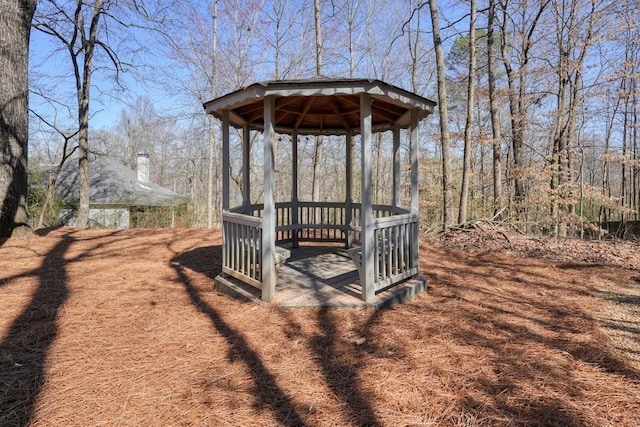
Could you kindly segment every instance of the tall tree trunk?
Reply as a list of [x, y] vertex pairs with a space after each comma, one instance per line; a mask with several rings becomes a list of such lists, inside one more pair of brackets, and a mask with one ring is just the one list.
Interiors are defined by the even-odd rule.
[[[616, 117], [619, 113], [621, 101], [621, 96], [616, 96], [616, 102], [608, 119], [607, 127], [604, 140], [605, 143], [603, 157], [601, 192], [604, 200], [610, 200], [612, 192], [611, 185], [611, 174], [609, 160], [611, 141], [613, 132], [613, 128], [616, 121]], [[609, 204], [603, 202], [600, 207], [599, 216], [600, 223], [610, 221], [610, 209], [607, 205]], [[618, 93], [623, 93], [624, 79], [622, 79]]]
[[316, 43], [316, 73], [319, 77], [323, 74], [322, 49], [321, 18], [320, 0], [314, 0], [314, 16]]
[[470, 0], [470, 18], [469, 41], [469, 71], [467, 91], [467, 114], [465, 126], [464, 137], [463, 172], [459, 210], [458, 223], [464, 223], [467, 219], [467, 209], [469, 193], [469, 186], [471, 166], [472, 130], [474, 118], [475, 90], [476, 56], [476, 0]]
[[[595, 1], [591, 0], [591, 7], [588, 13], [587, 29], [579, 28], [579, 21], [578, 14], [580, 10], [579, 0], [574, 0], [569, 3], [562, 3], [557, 11], [556, 22], [557, 22], [558, 66], [557, 70], [558, 86], [556, 120], [556, 128], [554, 132], [553, 161], [556, 162], [555, 175], [551, 183], [551, 189], [553, 194], [552, 215], [557, 233], [560, 237], [566, 237], [568, 229], [567, 216], [574, 211], [575, 202], [571, 194], [572, 177], [571, 150], [575, 138], [576, 118], [582, 97], [582, 74], [585, 58], [592, 41], [594, 22], [597, 14]], [[575, 35], [584, 33], [584, 39], [577, 39]]]
[[[322, 163], [323, 143], [323, 138], [321, 134], [315, 137], [316, 142], [314, 152], [312, 175], [312, 201], [319, 201], [320, 197], [320, 187], [319, 182], [320, 168]], [[317, 76], [321, 76], [323, 74], [322, 51], [323, 53], [321, 27], [320, 0], [314, 0], [314, 16], [316, 40], [316, 72]]]
[[494, 30], [495, 10], [495, 0], [489, 0], [488, 13], [487, 48], [488, 84], [490, 107], [490, 114], [492, 130], [493, 171], [493, 211], [494, 215], [498, 214], [502, 208], [503, 203], [502, 180], [502, 158], [501, 125], [500, 121], [498, 99], [496, 91], [495, 50], [495, 34]]
[[568, 52], [565, 54], [562, 50], [562, 45], [559, 43], [560, 53], [560, 63], [557, 71], [559, 83], [557, 96], [556, 127], [554, 135], [552, 163], [554, 167], [553, 174], [551, 180], [552, 203], [551, 208], [551, 215], [554, 226], [554, 230], [556, 235], [566, 236], [566, 228], [562, 227], [560, 223], [564, 210], [561, 205], [563, 197], [560, 193], [562, 186], [565, 182], [564, 175], [564, 171], [566, 168], [566, 134], [567, 130], [566, 126], [563, 122], [564, 116], [564, 111], [567, 95], [567, 87], [569, 83], [564, 77], [567, 72], [568, 62]]
[[[411, 57], [411, 88], [414, 93], [418, 93], [418, 69], [419, 55], [418, 51], [420, 44], [421, 22], [421, 14], [417, 12], [416, 17], [416, 28], [412, 32], [410, 24], [409, 25], [408, 37], [409, 53]], [[410, 2], [410, 7], [414, 8], [412, 2]], [[413, 34], [416, 36], [413, 39]]]
[[0, 71], [0, 136], [0, 148], [1, 152], [0, 169], [0, 237], [8, 237], [12, 235], [23, 235], [29, 233], [27, 205], [28, 112], [28, 62], [29, 42], [31, 23], [36, 6], [36, 0], [0, 0]]
[[[89, 149], [89, 111], [91, 84], [91, 79], [93, 71], [93, 56], [98, 34], [99, 19], [102, 12], [103, 0], [95, 0], [92, 13], [88, 37], [83, 47], [84, 51], [82, 78], [77, 85], [79, 87], [78, 94], [79, 154], [79, 166], [80, 198], [76, 226], [86, 228], [89, 224], [90, 194]], [[82, 15], [82, 1], [78, 0], [78, 8], [80, 12], [78, 24], [78, 31], [84, 31], [84, 25]]]
[[639, 155], [638, 134], [638, 125], [639, 127], [638, 118], [638, 90], [635, 70], [636, 66], [634, 66], [632, 98], [632, 163], [633, 176], [632, 195], [632, 206], [634, 206], [634, 219], [638, 220], [640, 216], [640, 167], [638, 153]]
[[442, 180], [443, 202], [443, 229], [446, 229], [452, 225], [454, 220], [453, 207], [453, 201], [451, 172], [450, 145], [448, 122], [448, 117], [447, 96], [444, 54], [440, 31], [437, 0], [430, 0], [429, 2], [433, 31], [433, 37], [436, 59], [438, 90], [438, 98], [440, 117], [440, 135], [442, 154]]
[[[218, 182], [216, 178], [218, 175], [216, 165], [216, 160], [218, 157], [218, 150], [217, 141], [215, 133], [215, 119], [210, 115], [209, 132], [208, 184], [207, 190], [207, 226], [212, 229], [214, 222], [214, 213], [218, 204], [214, 198], [215, 187], [214, 182]], [[213, 24], [212, 33], [211, 72], [211, 78], [210, 82], [212, 99], [216, 97], [216, 91], [215, 86], [216, 82], [217, 60], [217, 24], [218, 0], [214, 0], [212, 15]]]
[[[628, 91], [625, 83], [624, 92], [625, 96], [623, 112], [622, 146], [621, 178], [620, 191], [620, 221], [625, 222], [627, 219], [626, 211], [627, 205], [627, 201], [626, 197], [627, 193], [627, 163], [626, 159], [627, 155], [629, 118], [629, 109], [630, 111]], [[625, 82], [626, 84], [626, 77]]]

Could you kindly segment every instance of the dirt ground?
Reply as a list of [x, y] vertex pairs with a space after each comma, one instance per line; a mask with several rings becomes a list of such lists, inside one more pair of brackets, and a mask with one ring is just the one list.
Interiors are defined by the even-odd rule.
[[277, 307], [236, 301], [212, 289], [213, 279], [220, 269], [221, 232], [208, 230], [80, 230], [66, 228], [41, 232], [32, 238], [0, 240], [0, 426], [274, 426], [334, 426], [357, 425], [417, 426], [533, 425], [548, 426], [640, 426], [640, 244], [629, 242], [580, 242], [572, 240], [538, 240], [481, 228], [442, 236], [424, 235], [421, 244], [421, 270], [430, 288], [410, 302], [384, 310], [307, 309], [285, 310]]

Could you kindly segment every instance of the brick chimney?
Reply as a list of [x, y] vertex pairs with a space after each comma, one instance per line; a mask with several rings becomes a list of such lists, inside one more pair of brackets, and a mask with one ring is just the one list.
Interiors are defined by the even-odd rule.
[[137, 153], [137, 178], [139, 182], [145, 183], [149, 183], [149, 154], [144, 152]]

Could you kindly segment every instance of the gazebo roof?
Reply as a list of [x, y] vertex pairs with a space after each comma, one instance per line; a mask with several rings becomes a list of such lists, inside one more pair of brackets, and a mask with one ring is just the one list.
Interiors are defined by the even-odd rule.
[[271, 95], [275, 96], [275, 128], [277, 132], [290, 134], [296, 129], [298, 134], [345, 134], [350, 131], [355, 134], [359, 133], [360, 123], [360, 94], [367, 93], [372, 97], [372, 131], [378, 132], [392, 129], [396, 124], [403, 128], [410, 126], [410, 109], [417, 109], [419, 118], [423, 118], [432, 113], [436, 103], [413, 93], [376, 79], [356, 79], [350, 78], [338, 79], [321, 76], [303, 80], [285, 80], [258, 82], [205, 103], [204, 107], [207, 112], [221, 119], [223, 110], [229, 110], [230, 125], [238, 128], [248, 125], [250, 129], [263, 130], [264, 116], [264, 98]]

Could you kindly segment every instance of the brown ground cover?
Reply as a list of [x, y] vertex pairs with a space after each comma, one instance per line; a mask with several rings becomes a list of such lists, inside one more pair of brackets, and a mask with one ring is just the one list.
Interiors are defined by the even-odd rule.
[[212, 279], [220, 269], [220, 232], [207, 230], [79, 230], [63, 228], [29, 238], [0, 241], [0, 425], [48, 426], [293, 425], [326, 426], [361, 425], [499, 425], [640, 426], [640, 248], [637, 243], [536, 240], [483, 229], [443, 236], [425, 235], [421, 244], [421, 268], [429, 283], [429, 291], [404, 304], [385, 310], [286, 309], [236, 301], [212, 289]]

